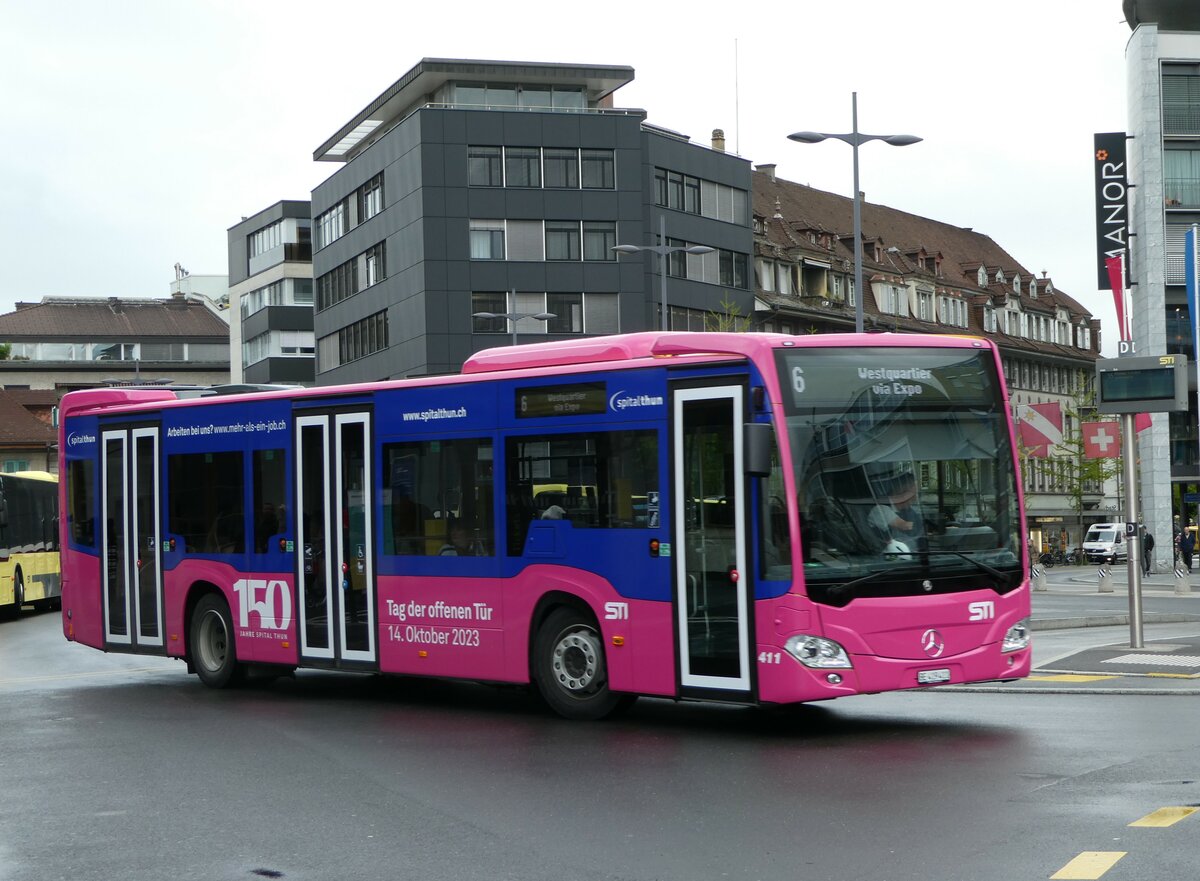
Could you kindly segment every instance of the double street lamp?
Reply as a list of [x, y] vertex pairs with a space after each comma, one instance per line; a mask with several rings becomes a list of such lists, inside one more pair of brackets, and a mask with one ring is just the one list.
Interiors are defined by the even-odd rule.
[[851, 145], [853, 153], [853, 232], [854, 240], [856, 332], [862, 333], [864, 329], [864, 302], [861, 215], [861, 198], [859, 182], [859, 168], [858, 149], [861, 144], [874, 140], [880, 140], [893, 146], [906, 146], [920, 142], [922, 138], [911, 135], [870, 135], [858, 132], [857, 113], [857, 92], [852, 92], [852, 131], [848, 133], [833, 133], [802, 131], [788, 135], [788, 139], [802, 143], [814, 144], [829, 139], [841, 140]]
[[547, 312], [531, 313], [512, 312], [496, 313], [483, 311], [474, 313], [471, 317], [481, 319], [508, 319], [512, 324], [512, 345], [517, 346], [517, 322], [523, 319], [529, 318], [541, 321], [547, 321], [559, 317], [555, 314]]
[[687, 246], [667, 246], [665, 232], [665, 218], [660, 216], [660, 226], [659, 239], [663, 244], [652, 246], [640, 246], [625, 244], [619, 244], [611, 248], [614, 252], [623, 253], [635, 253], [644, 251], [653, 252], [659, 256], [661, 307], [661, 329], [665, 331], [669, 329], [666, 289], [667, 267], [667, 257], [674, 253], [697, 254], [695, 255], [710, 253], [716, 250], [710, 247], [701, 245]]

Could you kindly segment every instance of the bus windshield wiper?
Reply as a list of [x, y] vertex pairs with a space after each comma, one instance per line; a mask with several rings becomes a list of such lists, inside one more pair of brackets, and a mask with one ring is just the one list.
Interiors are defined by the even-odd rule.
[[930, 557], [937, 556], [953, 556], [967, 561], [973, 564], [980, 569], [1001, 581], [1007, 581], [1010, 576], [964, 552], [947, 550], [940, 550], [924, 552]]

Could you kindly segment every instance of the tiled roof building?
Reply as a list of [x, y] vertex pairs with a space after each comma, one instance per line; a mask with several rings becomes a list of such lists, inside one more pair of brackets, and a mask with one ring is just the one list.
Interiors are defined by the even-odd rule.
[[15, 311], [0, 316], [0, 342], [11, 345], [8, 361], [0, 361], [0, 386], [11, 389], [63, 391], [122, 382], [172, 382], [178, 384], [211, 384], [229, 382], [229, 327], [205, 300], [179, 295], [160, 299], [46, 297], [36, 303], [18, 303]]

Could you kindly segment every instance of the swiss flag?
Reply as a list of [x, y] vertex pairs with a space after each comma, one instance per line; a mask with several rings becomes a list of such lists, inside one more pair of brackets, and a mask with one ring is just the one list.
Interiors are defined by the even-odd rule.
[[1083, 438], [1085, 458], [1093, 459], [1106, 458], [1119, 458], [1121, 446], [1120, 427], [1117, 422], [1109, 421], [1105, 422], [1087, 422], [1081, 424], [1081, 433]]
[[1027, 456], [1034, 458], [1048, 458], [1050, 447], [1061, 444], [1063, 439], [1063, 417], [1061, 403], [1050, 403], [1026, 405], [1019, 424], [1020, 441], [1026, 449]]

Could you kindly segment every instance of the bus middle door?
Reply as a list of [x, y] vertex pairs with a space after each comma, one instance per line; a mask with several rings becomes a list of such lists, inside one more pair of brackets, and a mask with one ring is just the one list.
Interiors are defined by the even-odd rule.
[[295, 416], [297, 524], [298, 547], [297, 600], [302, 660], [318, 666], [349, 666], [360, 669], [377, 669], [377, 653], [372, 509], [371, 412], [366, 411], [305, 413]]

